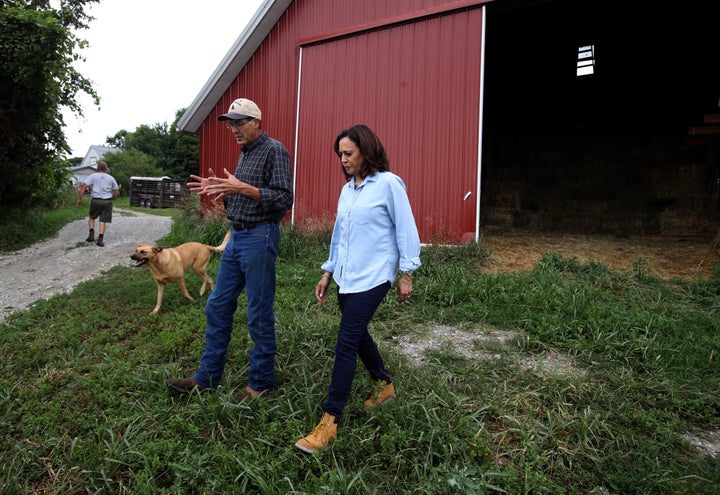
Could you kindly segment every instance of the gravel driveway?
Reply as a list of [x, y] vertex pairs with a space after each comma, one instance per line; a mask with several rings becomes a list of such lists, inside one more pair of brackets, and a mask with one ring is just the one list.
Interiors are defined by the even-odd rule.
[[0, 321], [15, 311], [26, 309], [39, 299], [47, 299], [56, 294], [69, 292], [79, 283], [93, 278], [117, 265], [131, 265], [130, 255], [134, 252], [138, 244], [145, 243], [153, 244], [171, 231], [172, 218], [114, 208], [113, 222], [107, 226], [105, 237], [105, 247], [99, 247], [94, 243], [87, 243], [88, 228], [87, 219], [75, 221], [62, 228], [56, 237], [38, 243], [22, 250], [0, 255]]

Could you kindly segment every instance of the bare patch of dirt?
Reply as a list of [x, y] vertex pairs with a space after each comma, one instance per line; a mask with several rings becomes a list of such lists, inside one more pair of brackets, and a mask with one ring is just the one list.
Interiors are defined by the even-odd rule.
[[[426, 353], [439, 350], [446, 350], [454, 352], [469, 360], [498, 360], [503, 356], [496, 349], [506, 345], [511, 341], [523, 335], [518, 332], [493, 329], [473, 329], [465, 331], [455, 327], [438, 325], [431, 327], [428, 333], [422, 336], [400, 336], [393, 340], [394, 348], [409, 359], [414, 366], [421, 366], [427, 363]], [[570, 379], [582, 379], [586, 377], [587, 371], [578, 367], [570, 355], [549, 351], [542, 355], [523, 357], [518, 360], [517, 364], [520, 370], [542, 376], [554, 375]], [[682, 433], [682, 438], [701, 456], [708, 456], [714, 459], [720, 457], [720, 430], [696, 431]]]
[[710, 431], [699, 431], [688, 433], [682, 435], [683, 439], [695, 447], [700, 454], [708, 456], [714, 459], [720, 458], [720, 430], [712, 430]]
[[[493, 360], [498, 360], [502, 357], [500, 353], [494, 351], [523, 335], [519, 332], [495, 329], [480, 329], [464, 330], [451, 326], [433, 325], [425, 336], [411, 336], [405, 335], [397, 337], [394, 341], [397, 351], [408, 357], [414, 365], [424, 365], [427, 361], [426, 353], [446, 349], [470, 360], [486, 359]], [[543, 355], [523, 358], [518, 361], [519, 368], [524, 371], [530, 371], [540, 374], [552, 374], [569, 377], [585, 377], [585, 371], [576, 367], [572, 357], [555, 352], [548, 352]]]
[[488, 229], [482, 233], [481, 242], [491, 250], [491, 256], [486, 268], [490, 272], [508, 273], [531, 270], [536, 267], [541, 260], [543, 254], [554, 253], [564, 258], [574, 257], [583, 262], [593, 260], [619, 271], [632, 271], [635, 264], [640, 261], [644, 263], [648, 274], [663, 279], [679, 278], [688, 281], [706, 278], [712, 274], [712, 261], [720, 261], [720, 256], [712, 241], [687, 238], [650, 237], [634, 238], [623, 238], [595, 235], [550, 234], [492, 229]]
[[427, 334], [421, 337], [409, 336], [400, 336], [395, 339], [398, 349], [416, 365], [420, 365], [426, 362], [426, 352], [439, 350], [449, 345], [457, 353], [468, 359], [499, 359], [501, 355], [487, 352], [479, 352], [473, 348], [473, 342], [497, 342], [503, 344], [515, 337], [518, 333], [496, 330], [498, 331], [483, 332], [482, 330], [464, 331], [455, 327], [438, 325], [432, 326]]

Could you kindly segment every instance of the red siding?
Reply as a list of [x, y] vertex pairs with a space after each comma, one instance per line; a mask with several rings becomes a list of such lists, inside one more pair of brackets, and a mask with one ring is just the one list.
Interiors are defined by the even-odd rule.
[[[300, 60], [300, 40], [321, 39], [331, 33], [353, 31], [353, 27], [371, 24], [382, 25], [384, 20], [402, 18], [419, 11], [436, 10], [444, 5], [455, 7], [469, 2], [429, 0], [395, 0], [355, 2], [332, 0], [295, 0], [201, 127], [201, 171], [213, 168], [217, 174], [224, 167], [233, 172], [239, 150], [231, 135], [217, 119], [235, 97], [245, 96], [257, 102], [263, 111], [263, 127], [274, 137], [285, 143], [296, 161], [296, 217], [333, 215], [343, 176], [331, 146], [338, 131], [355, 123], [366, 123], [379, 134], [388, 152], [392, 170], [406, 182], [423, 241], [457, 239], [464, 233], [474, 233], [477, 171], [479, 89], [481, 46], [481, 8], [467, 8], [327, 40], [303, 48], [303, 59], [298, 152], [295, 158], [295, 124], [297, 104], [297, 79]], [[467, 191], [473, 192], [470, 201], [461, 201]]]

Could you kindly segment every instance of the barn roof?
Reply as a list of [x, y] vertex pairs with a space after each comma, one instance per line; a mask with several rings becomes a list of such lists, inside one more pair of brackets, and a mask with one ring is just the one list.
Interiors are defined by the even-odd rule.
[[231, 84], [235, 78], [252, 56], [292, 2], [292, 0], [265, 0], [260, 6], [243, 31], [239, 36], [199, 93], [178, 122], [179, 129], [191, 132], [196, 132], [202, 123]]

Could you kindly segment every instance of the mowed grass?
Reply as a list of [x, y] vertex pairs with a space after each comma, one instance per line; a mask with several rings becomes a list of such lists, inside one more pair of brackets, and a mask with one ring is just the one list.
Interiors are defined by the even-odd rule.
[[[168, 286], [160, 315], [150, 315], [157, 289], [148, 271], [118, 267], [64, 295], [40, 302], [0, 323], [3, 360], [0, 366], [0, 493], [333, 494], [676, 494], [719, 494], [720, 460], [698, 450], [683, 436], [720, 430], [720, 269], [709, 279], [693, 283], [659, 280], [645, 274], [641, 259], [632, 273], [617, 273], [598, 263], [583, 263], [548, 253], [533, 271], [517, 274], [491, 274], [483, 268], [489, 254], [482, 245], [423, 247], [423, 265], [414, 278], [415, 293], [408, 303], [399, 304], [391, 291], [370, 327], [395, 377], [399, 398], [370, 413], [361, 404], [373, 387], [361, 363], [334, 447], [314, 456], [303, 453], [292, 445], [317, 424], [330, 380], [339, 315], [334, 292], [330, 304], [317, 303], [313, 294], [330, 241], [327, 224], [283, 227], [276, 300], [278, 390], [264, 399], [234, 405], [230, 399], [246, 382], [250, 343], [245, 326], [244, 296], [240, 298], [224, 381], [219, 391], [181, 396], [168, 391], [166, 379], [193, 374], [204, 346], [204, 296], [187, 302], [174, 284]], [[201, 220], [190, 207], [174, 221], [167, 246], [190, 240], [221, 238], [225, 227], [217, 217]], [[438, 328], [451, 328], [465, 339], [434, 342], [417, 361], [407, 351], [429, 344]], [[188, 290], [197, 295], [200, 279], [188, 273]], [[215, 255], [208, 270], [215, 279], [219, 258]]]

